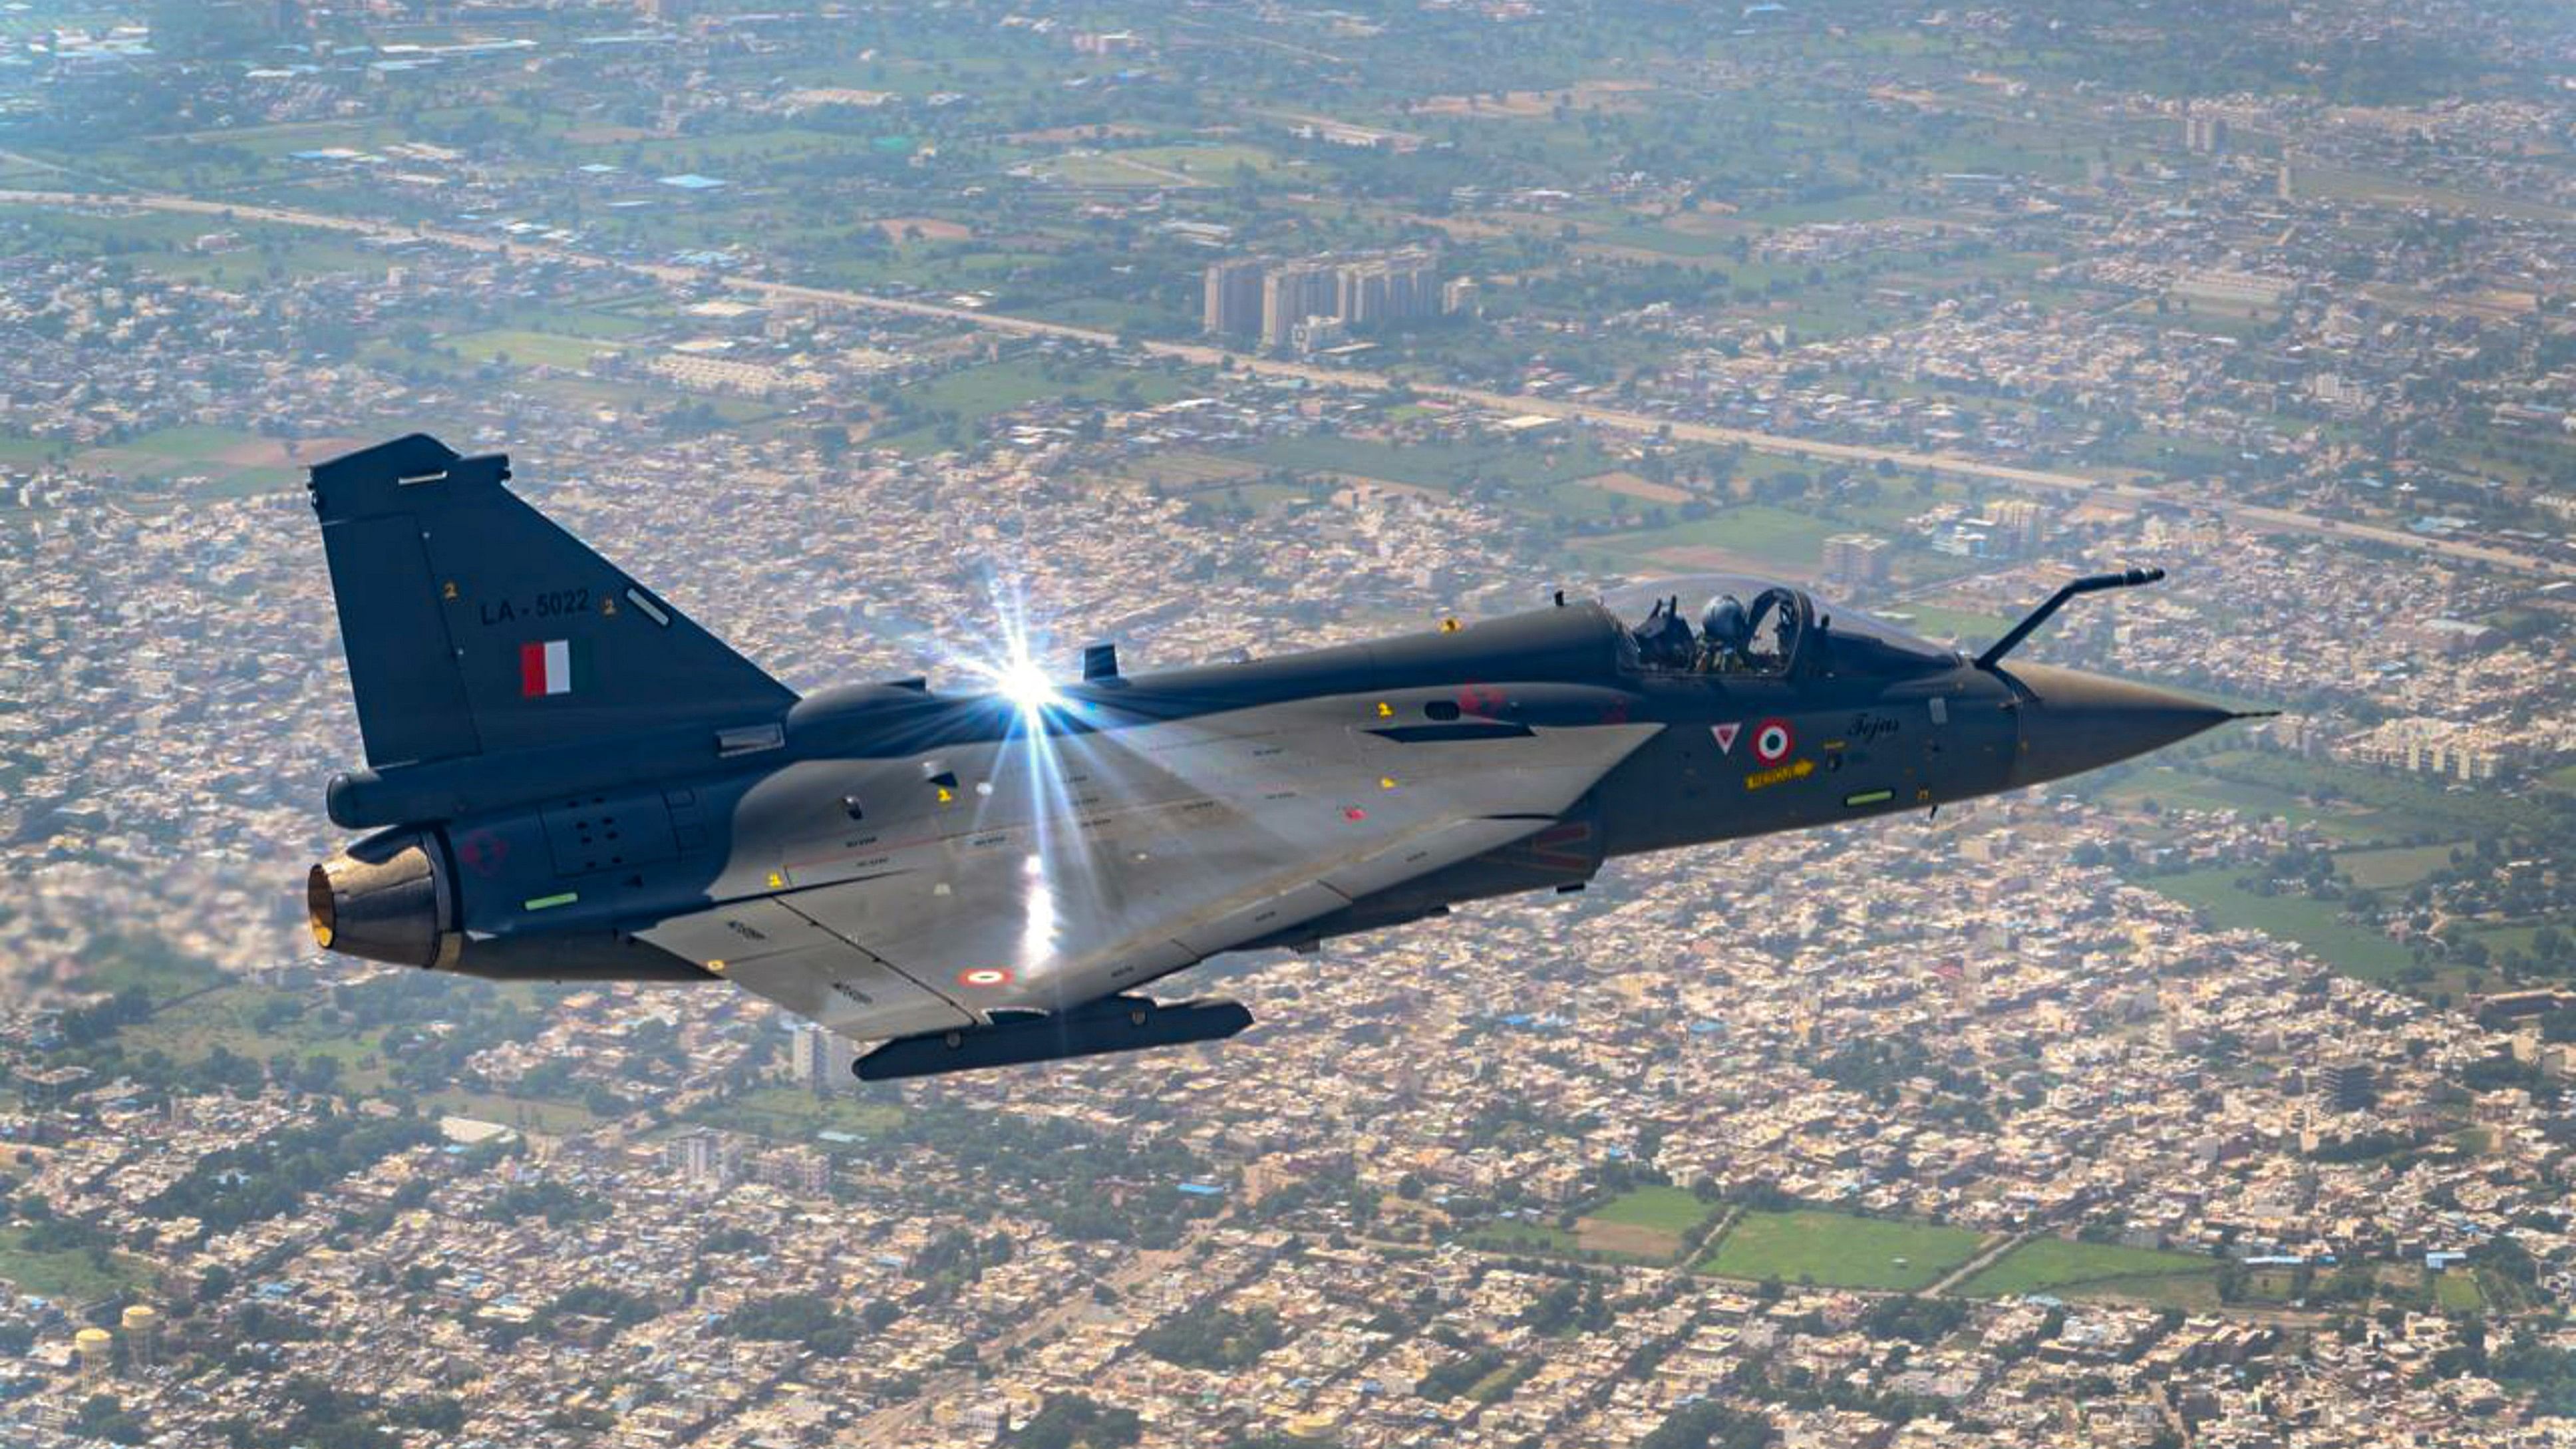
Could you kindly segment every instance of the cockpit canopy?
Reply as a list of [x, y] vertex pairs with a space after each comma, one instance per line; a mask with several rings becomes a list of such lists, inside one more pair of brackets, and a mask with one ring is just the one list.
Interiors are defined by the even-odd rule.
[[1819, 603], [1807, 591], [1771, 581], [1737, 576], [1702, 576], [1664, 586], [1668, 592], [1654, 596], [1643, 620], [1622, 632], [1622, 665], [1645, 673], [1752, 678], [1864, 676], [1902, 677], [1954, 667], [1959, 655], [1859, 612]]

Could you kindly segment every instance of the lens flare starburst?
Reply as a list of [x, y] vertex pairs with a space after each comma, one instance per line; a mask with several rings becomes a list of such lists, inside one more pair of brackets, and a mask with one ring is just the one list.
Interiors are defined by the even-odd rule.
[[949, 653], [943, 661], [1011, 709], [1014, 726], [995, 756], [992, 788], [977, 791], [978, 826], [1024, 832], [1027, 852], [1022, 861], [1018, 924], [1011, 965], [1020, 983], [1043, 984], [1056, 951], [1063, 910], [1089, 894], [1091, 876], [1080, 834], [1067, 826], [1076, 809], [1066, 781], [1066, 754], [1080, 734], [1066, 723], [1089, 706], [1065, 693], [1038, 660], [1048, 645], [1044, 629], [1033, 629], [1019, 588], [998, 583], [991, 591], [996, 628], [982, 651]]
[[1018, 708], [1023, 715], [1042, 715], [1047, 709], [1064, 707], [1066, 700], [1039, 664], [1023, 654], [1003, 660], [991, 670], [990, 677], [995, 693]]

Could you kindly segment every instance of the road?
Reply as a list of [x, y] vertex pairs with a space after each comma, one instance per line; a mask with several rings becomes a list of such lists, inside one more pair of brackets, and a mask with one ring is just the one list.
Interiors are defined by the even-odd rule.
[[2036, 1236], [2036, 1230], [2025, 1230], [2004, 1236], [1984, 1246], [1968, 1259], [1921, 1292], [1925, 1296], [1946, 1296], [1954, 1291], [1963, 1283], [2009, 1252]]
[[[1409, 382], [1414, 394], [1493, 411], [1562, 418], [1592, 427], [1834, 462], [1890, 465], [1998, 483], [2026, 492], [2086, 497], [2125, 505], [2164, 504], [2211, 512], [2252, 531], [2366, 541], [2433, 557], [2561, 579], [2576, 579], [2576, 565], [2489, 544], [2419, 536], [2403, 530], [2327, 519], [2291, 510], [2216, 500], [2174, 489], [2067, 472], [2002, 464], [1960, 455], [1809, 439], [1688, 421], [1574, 401], [1437, 383]], [[427, 240], [468, 250], [625, 272], [677, 284], [713, 282], [752, 297], [949, 321], [1010, 335], [1114, 346], [1118, 338], [1108, 331], [943, 303], [782, 282], [697, 268], [607, 257], [554, 244], [427, 226], [409, 226], [298, 209], [222, 202], [160, 193], [0, 190], [0, 204], [109, 205], [326, 230], [381, 240]], [[1199, 365], [1341, 387], [1384, 390], [1400, 383], [1386, 374], [1242, 354], [1205, 343], [1141, 342], [1146, 353]]]

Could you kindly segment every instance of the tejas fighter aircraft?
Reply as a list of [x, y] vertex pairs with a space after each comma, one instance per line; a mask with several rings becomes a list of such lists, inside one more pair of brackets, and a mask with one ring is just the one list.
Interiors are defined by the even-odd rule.
[[309, 871], [307, 910], [321, 946], [372, 960], [510, 979], [732, 982], [874, 1049], [856, 1063], [862, 1079], [895, 1078], [1230, 1037], [1252, 1020], [1235, 1001], [1156, 1001], [1140, 988], [1223, 952], [1284, 947], [1436, 917], [1479, 897], [1584, 886], [1609, 858], [1911, 810], [2059, 778], [2152, 750], [2238, 716], [2179, 694], [2005, 657], [2068, 597], [2160, 578], [2140, 570], [2076, 580], [1974, 660], [1777, 585], [1732, 588], [1694, 622], [1663, 603], [1638, 627], [1589, 602], [1312, 652], [1126, 676], [1109, 645], [1085, 650], [1081, 681], [1056, 687], [1014, 671], [989, 693], [934, 692], [921, 679], [843, 686], [800, 698], [509, 491], [504, 455], [465, 456], [415, 434], [319, 464], [310, 473], [369, 767], [329, 783], [330, 819], [373, 833]]

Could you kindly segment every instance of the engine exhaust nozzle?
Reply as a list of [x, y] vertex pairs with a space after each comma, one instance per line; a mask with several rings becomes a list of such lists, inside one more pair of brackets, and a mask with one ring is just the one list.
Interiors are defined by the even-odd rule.
[[424, 967], [451, 967], [461, 952], [462, 938], [450, 925], [454, 918], [452, 894], [430, 839], [405, 832], [359, 842], [309, 869], [305, 892], [308, 920], [316, 943], [325, 949], [370, 960]]

